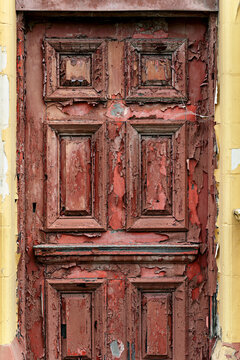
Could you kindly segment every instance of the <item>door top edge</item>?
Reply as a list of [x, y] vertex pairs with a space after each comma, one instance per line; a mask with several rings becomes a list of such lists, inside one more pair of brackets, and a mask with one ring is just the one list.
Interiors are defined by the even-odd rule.
[[134, 0], [130, 2], [129, 0], [120, 0], [116, 2], [109, 0], [82, 0], [80, 3], [74, 0], [57, 0], [59, 1], [52, 0], [48, 1], [42, 0], [16, 0], [16, 11], [47, 11], [51, 12], [58, 11], [62, 12], [65, 11], [92, 12], [122, 12], [126, 11], [130, 12], [143, 11], [174, 11], [176, 12], [181, 11], [192, 12], [190, 11], [199, 12], [214, 12], [218, 11], [218, 0], [160, 0], [152, 0], [148, 1]]

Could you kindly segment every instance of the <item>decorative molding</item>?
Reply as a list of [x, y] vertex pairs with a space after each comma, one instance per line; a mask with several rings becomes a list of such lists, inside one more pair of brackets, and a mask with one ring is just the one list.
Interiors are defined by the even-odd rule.
[[44, 42], [45, 60], [45, 76], [46, 82], [44, 85], [44, 99], [47, 101], [74, 99], [80, 101], [99, 101], [106, 100], [106, 41], [97, 39], [76, 39], [46, 38]]
[[[105, 124], [101, 122], [83, 120], [80, 122], [52, 122], [46, 125], [47, 148], [46, 151], [46, 173], [47, 177], [46, 181], [45, 194], [46, 211], [45, 218], [45, 231], [91, 231], [93, 230], [102, 231], [106, 229], [106, 173], [106, 148], [104, 140], [105, 130]], [[85, 149], [85, 155], [83, 154], [82, 147]], [[77, 177], [78, 183], [75, 182]]]
[[[104, 293], [107, 283], [103, 280], [87, 280], [83, 279], [79, 280], [69, 279], [52, 280], [48, 279], [45, 282], [46, 304], [45, 302], [46, 320], [46, 359], [50, 360], [54, 359], [58, 360], [63, 359], [83, 357], [87, 359], [94, 359], [99, 357], [100, 353], [104, 348], [104, 338], [106, 322], [106, 317], [104, 299]], [[76, 331], [79, 333], [76, 338]], [[99, 325], [96, 329], [96, 323]]]
[[[143, 120], [130, 121], [127, 125], [127, 158], [126, 162], [127, 182], [127, 229], [130, 231], [147, 231], [154, 230], [187, 231], [187, 180], [186, 157], [186, 124], [182, 121], [177, 122], [171, 121], [141, 119]], [[147, 148], [151, 148], [150, 153]]]
[[187, 39], [167, 39], [140, 40], [136, 39], [127, 41], [126, 46], [126, 71], [127, 75], [126, 92], [126, 101], [131, 102], [182, 102], [187, 100]]
[[34, 251], [35, 255], [39, 262], [51, 264], [49, 263], [80, 262], [104, 262], [102, 263], [111, 262], [128, 262], [132, 263], [151, 262], [149, 263], [162, 262], [187, 263], [193, 261], [197, 255], [199, 250], [199, 246], [194, 244], [183, 244], [161, 245], [91, 245], [72, 245], [68, 244], [64, 245], [52, 244], [42, 244], [40, 245], [34, 245]]
[[187, 301], [186, 294], [186, 279], [182, 277], [163, 278], [161, 279], [144, 278], [140, 279], [129, 279], [129, 287], [128, 294], [131, 307], [129, 311], [129, 324], [135, 324], [128, 328], [130, 342], [133, 343], [136, 351], [136, 358], [141, 359], [185, 359], [187, 348], [187, 318], [186, 313], [187, 309], [186, 305]]

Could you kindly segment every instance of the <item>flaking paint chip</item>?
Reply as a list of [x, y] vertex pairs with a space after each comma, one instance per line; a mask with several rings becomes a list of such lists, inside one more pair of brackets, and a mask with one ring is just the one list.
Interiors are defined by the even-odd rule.
[[240, 164], [240, 149], [232, 149], [231, 154], [231, 170], [235, 170]]

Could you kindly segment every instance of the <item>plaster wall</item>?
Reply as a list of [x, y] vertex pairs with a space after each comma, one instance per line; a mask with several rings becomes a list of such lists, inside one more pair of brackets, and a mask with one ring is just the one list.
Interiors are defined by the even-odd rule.
[[216, 122], [216, 133], [219, 150], [218, 169], [216, 172], [216, 179], [218, 183], [219, 193], [219, 214], [217, 224], [217, 240], [219, 245], [219, 249], [217, 258], [218, 268], [218, 280], [219, 284], [218, 303], [220, 334], [221, 339], [216, 346], [212, 359], [240, 359], [240, 353], [238, 352], [240, 339], [240, 227], [240, 223], [233, 215], [234, 210], [240, 208], [240, 64], [239, 60], [240, 56], [240, 47], [239, 43], [240, 31], [240, 4], [239, 0], [220, 0], [219, 17], [219, 39], [218, 62], [218, 95], [215, 120]]
[[8, 344], [13, 340], [16, 334], [17, 315], [16, 296], [16, 276], [17, 266], [16, 243], [16, 234], [17, 230], [16, 223], [16, 161], [15, 152], [16, 154], [16, 34], [16, 25], [15, 4], [14, 0], [0, 1], [0, 344]]

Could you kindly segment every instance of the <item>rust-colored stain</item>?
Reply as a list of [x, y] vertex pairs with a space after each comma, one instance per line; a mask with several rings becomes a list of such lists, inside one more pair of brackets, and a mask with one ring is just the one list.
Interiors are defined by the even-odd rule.
[[18, 151], [19, 231], [18, 244], [21, 257], [19, 268], [19, 331], [25, 342], [26, 359], [32, 360], [89, 359], [93, 360], [188, 359], [205, 360], [209, 358], [209, 298], [215, 291], [216, 269], [214, 255], [215, 197], [214, 171], [213, 100], [215, 77], [216, 15], [205, 17], [127, 18], [83, 18], [79, 21], [49, 19], [48, 23], [39, 19], [27, 22], [19, 15], [18, 28]]

